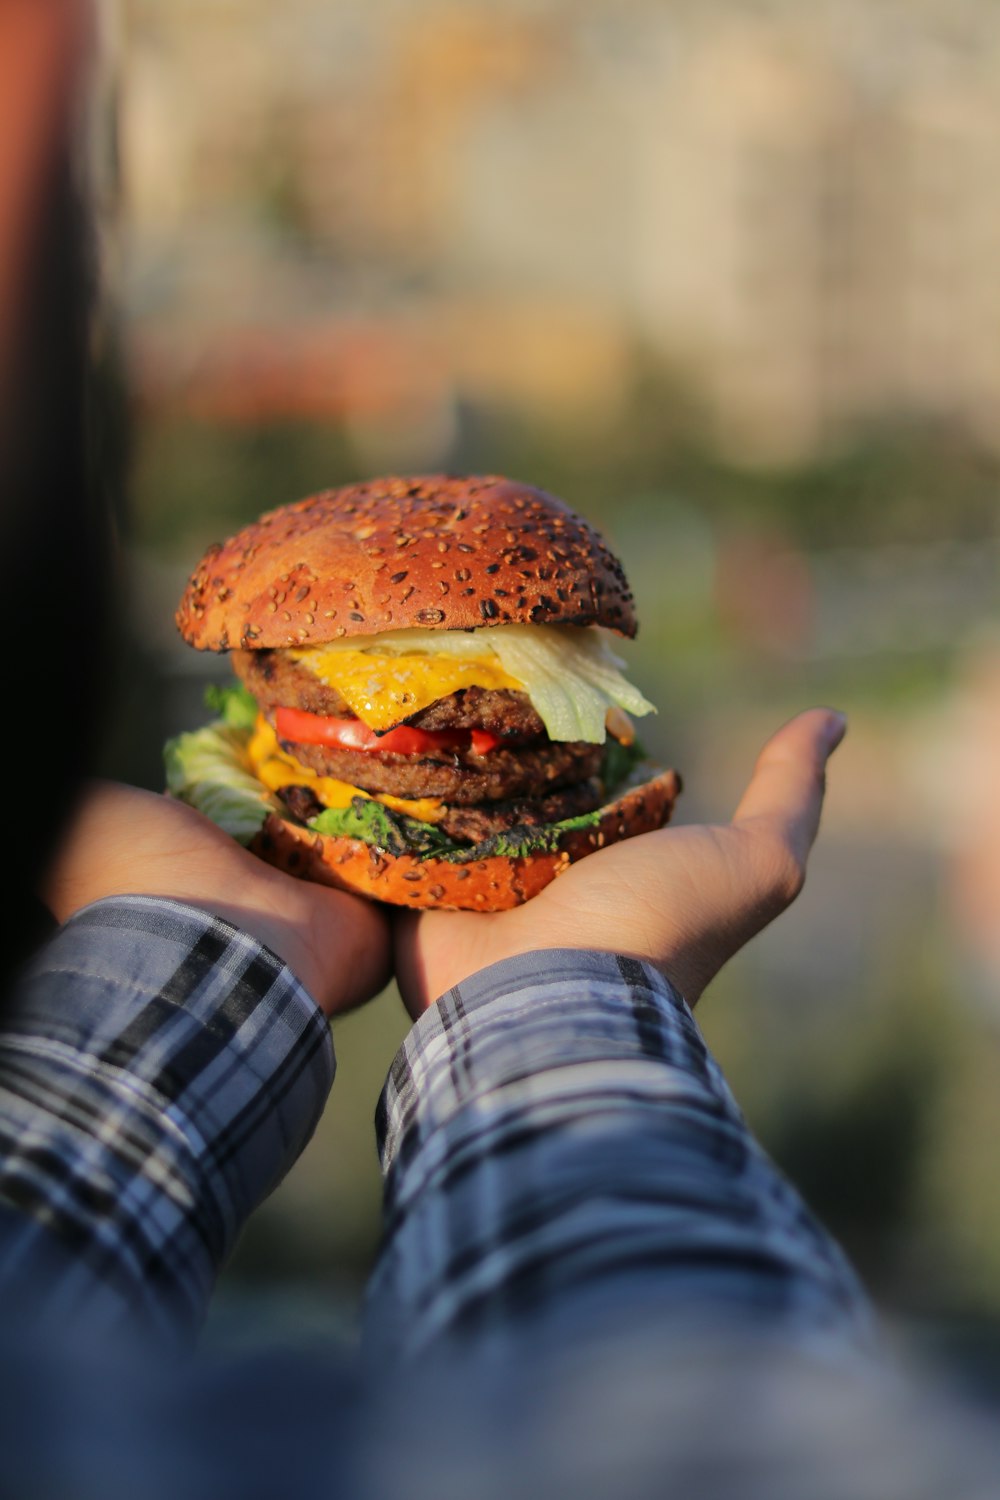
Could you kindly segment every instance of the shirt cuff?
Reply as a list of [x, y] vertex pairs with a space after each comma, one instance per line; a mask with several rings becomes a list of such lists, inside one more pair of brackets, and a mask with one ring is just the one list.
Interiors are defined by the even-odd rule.
[[656, 1059], [691, 1076], [701, 1090], [707, 1088], [736, 1120], [740, 1113], [684, 999], [655, 968], [636, 959], [604, 952], [561, 949], [518, 955], [481, 970], [445, 994], [420, 1017], [398, 1050], [379, 1103], [376, 1124], [381, 1164], [385, 1172], [410, 1159], [424, 1141], [482, 1091], [498, 1088], [549, 1069], [598, 1062]]
[[658, 1317], [664, 1330], [679, 1318], [763, 1318], [797, 1337], [867, 1340], [870, 1324], [866, 1300], [839, 1248], [755, 1141], [683, 998], [650, 966], [625, 956], [577, 950], [545, 950], [501, 962], [463, 981], [420, 1018], [396, 1056], [376, 1118], [387, 1189], [382, 1252], [369, 1292], [368, 1344], [382, 1358], [422, 1356], [445, 1339], [477, 1340], [481, 1347], [523, 1336], [525, 1310], [534, 1336], [576, 1338], [574, 1330]]
[[31, 1284], [31, 1266], [60, 1258], [63, 1274], [31, 1288], [39, 1309], [66, 1323], [78, 1317], [92, 1327], [138, 1316], [172, 1335], [200, 1323], [213, 1281], [249, 1213], [278, 1183], [312, 1135], [332, 1083], [334, 1060], [328, 1024], [309, 994], [282, 961], [251, 936], [198, 908], [164, 899], [137, 896], [108, 898], [78, 912], [31, 963], [13, 997], [0, 1029], [0, 1236], [0, 1285]]

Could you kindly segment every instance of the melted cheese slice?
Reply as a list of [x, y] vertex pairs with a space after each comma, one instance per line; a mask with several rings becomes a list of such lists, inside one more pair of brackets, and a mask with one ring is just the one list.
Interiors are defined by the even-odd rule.
[[376, 652], [346, 649], [338, 644], [334, 649], [288, 650], [287, 655], [305, 665], [318, 679], [336, 690], [358, 718], [374, 731], [385, 731], [440, 699], [466, 688], [478, 687], [490, 690], [522, 690], [522, 683], [505, 672], [497, 656], [486, 646], [483, 657], [431, 656], [420, 653], [382, 654]]
[[273, 792], [289, 785], [306, 785], [325, 807], [341, 809], [349, 806], [354, 797], [377, 800], [391, 809], [424, 822], [439, 822], [445, 810], [443, 801], [434, 798], [404, 799], [383, 793], [373, 794], [339, 779], [320, 775], [302, 764], [282, 749], [270, 724], [260, 716], [247, 748], [248, 759], [255, 774]]

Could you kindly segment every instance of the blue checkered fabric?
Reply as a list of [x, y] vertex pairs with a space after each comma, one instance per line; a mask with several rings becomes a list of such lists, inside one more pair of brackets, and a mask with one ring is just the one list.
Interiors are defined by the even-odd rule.
[[22, 980], [0, 1031], [0, 1295], [30, 1297], [37, 1328], [79, 1325], [104, 1330], [138, 1325], [170, 1340], [189, 1337], [202, 1320], [215, 1279], [249, 1213], [282, 1178], [311, 1135], [329, 1092], [334, 1066], [328, 1025], [312, 999], [281, 962], [247, 934], [192, 907], [157, 899], [130, 897], [105, 900], [80, 911], [49, 943]]
[[576, 951], [550, 951], [498, 963], [450, 992], [414, 1026], [395, 1061], [379, 1105], [377, 1123], [386, 1183], [385, 1242], [368, 1298], [372, 1347], [409, 1358], [456, 1337], [483, 1346], [519, 1339], [524, 1322], [556, 1339], [583, 1319], [590, 1328], [640, 1306], [647, 1321], [763, 1319], [804, 1335], [865, 1343], [873, 1330], [868, 1302], [840, 1249], [754, 1140], [684, 1001], [654, 969], [630, 958]]

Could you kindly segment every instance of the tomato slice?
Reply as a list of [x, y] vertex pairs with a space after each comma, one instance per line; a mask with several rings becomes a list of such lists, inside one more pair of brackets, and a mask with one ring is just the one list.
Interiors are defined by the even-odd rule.
[[478, 755], [485, 755], [502, 743], [501, 737], [487, 730], [473, 728], [470, 732], [471, 746], [474, 753]]
[[308, 744], [323, 744], [364, 751], [381, 751], [417, 755], [432, 750], [472, 747], [475, 754], [484, 755], [501, 743], [500, 737], [484, 729], [427, 731], [404, 724], [378, 735], [360, 720], [321, 715], [293, 708], [279, 707], [276, 712], [276, 731], [279, 739]]

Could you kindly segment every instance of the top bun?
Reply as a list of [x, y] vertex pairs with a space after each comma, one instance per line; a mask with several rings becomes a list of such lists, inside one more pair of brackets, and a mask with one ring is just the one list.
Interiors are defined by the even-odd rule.
[[600, 625], [630, 637], [637, 631], [633, 599], [621, 566], [597, 531], [562, 501], [545, 492], [500, 476], [388, 477], [325, 492], [272, 511], [225, 542], [210, 547], [189, 582], [175, 616], [179, 630], [189, 645], [212, 650], [301, 647], [339, 638], [413, 627], [464, 629], [512, 623]]

